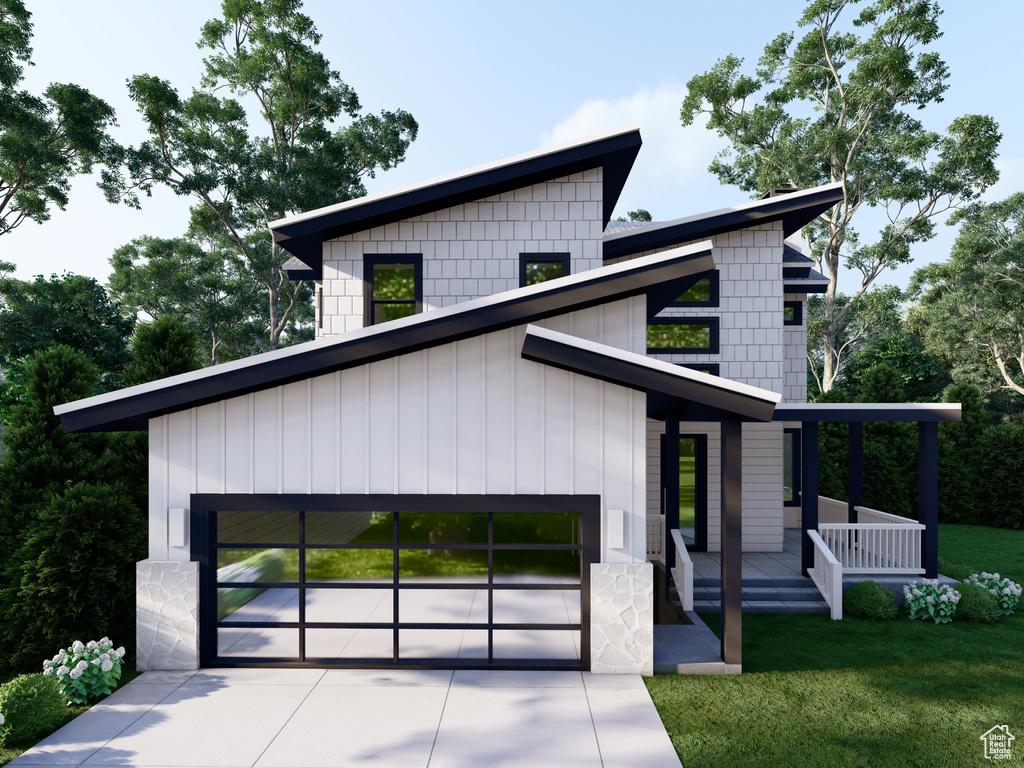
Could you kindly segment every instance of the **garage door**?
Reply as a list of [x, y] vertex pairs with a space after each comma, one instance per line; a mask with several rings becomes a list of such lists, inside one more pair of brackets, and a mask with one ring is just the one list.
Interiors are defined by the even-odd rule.
[[200, 653], [202, 666], [254, 666], [589, 669], [589, 565], [597, 559], [600, 499], [592, 496], [426, 496], [246, 495], [193, 495], [192, 500], [193, 558], [200, 561]]

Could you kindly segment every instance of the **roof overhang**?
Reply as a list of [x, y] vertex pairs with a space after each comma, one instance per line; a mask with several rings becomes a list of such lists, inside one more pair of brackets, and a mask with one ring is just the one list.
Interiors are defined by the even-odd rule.
[[688, 420], [740, 419], [746, 421], [770, 421], [782, 396], [773, 392], [678, 366], [656, 359], [536, 326], [528, 325], [521, 355], [526, 359], [644, 392], [648, 395], [647, 416], [659, 420], [672, 417]]
[[654, 255], [426, 312], [333, 337], [329, 337], [55, 407], [66, 432], [146, 430], [150, 418], [423, 349], [592, 306], [646, 293], [662, 284], [714, 269], [710, 242], [704, 242]]
[[961, 405], [957, 403], [787, 403], [778, 405], [771, 420], [776, 421], [803, 422], [867, 422], [871, 421], [894, 422], [957, 422], [961, 420]]
[[603, 256], [606, 260], [641, 253], [775, 221], [782, 221], [784, 238], [796, 232], [843, 198], [843, 190], [841, 182], [755, 201], [728, 208], [666, 222], [606, 235], [603, 244]]
[[631, 126], [574, 142], [562, 144], [392, 190], [366, 196], [271, 222], [269, 226], [275, 242], [309, 268], [309, 272], [296, 268], [286, 268], [289, 274], [304, 279], [322, 277], [322, 242], [450, 207], [470, 202], [599, 167], [603, 168], [603, 225], [608, 223], [642, 143], [638, 127]]

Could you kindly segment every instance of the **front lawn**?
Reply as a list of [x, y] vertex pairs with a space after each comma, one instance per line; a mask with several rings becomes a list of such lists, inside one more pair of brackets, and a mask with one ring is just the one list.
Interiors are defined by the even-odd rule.
[[[719, 766], [774, 766], [872, 765], [937, 766], [987, 765], [980, 736], [996, 724], [1024, 732], [1024, 605], [1018, 613], [990, 626], [955, 621], [945, 625], [915, 621], [875, 622], [849, 618], [834, 623], [825, 615], [747, 615], [743, 616], [744, 675], [735, 677], [693, 676], [657, 676], [646, 683], [684, 765]], [[996, 571], [1019, 582], [1024, 580], [1024, 532], [942, 525], [940, 533], [940, 555], [950, 560], [967, 563], [980, 570]], [[713, 627], [718, 617], [707, 617]]]

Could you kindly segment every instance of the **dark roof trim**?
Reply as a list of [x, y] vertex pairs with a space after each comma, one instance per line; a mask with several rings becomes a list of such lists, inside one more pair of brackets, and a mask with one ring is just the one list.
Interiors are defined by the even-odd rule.
[[608, 223], [642, 143], [638, 128], [630, 127], [583, 140], [521, 155], [394, 190], [371, 195], [272, 222], [270, 228], [275, 242], [317, 273], [322, 267], [322, 243], [327, 240], [362, 231], [449, 207], [470, 202], [603, 166], [603, 225]]
[[961, 405], [957, 403], [917, 403], [903, 404], [881, 403], [788, 403], [777, 406], [772, 421], [857, 422], [879, 421], [892, 422], [945, 422], [961, 420]]
[[627, 256], [775, 221], [782, 221], [784, 237], [791, 235], [842, 199], [843, 193], [841, 182], [807, 190], [751, 202], [728, 208], [604, 236], [603, 255], [605, 259]]
[[527, 327], [521, 355], [526, 359], [645, 392], [661, 405], [652, 411], [649, 402], [648, 417], [661, 419], [670, 414], [687, 413], [688, 404], [697, 404], [702, 418], [736, 418], [755, 421], [770, 421], [781, 396], [775, 393], [602, 344], [531, 325]]
[[322, 262], [318, 264], [316, 268], [308, 266], [297, 258], [293, 257], [285, 262], [282, 267], [291, 281], [312, 280], [318, 280], [322, 279]]
[[715, 268], [708, 241], [673, 251], [577, 274], [431, 311], [344, 334], [278, 350], [55, 407], [66, 432], [145, 430], [153, 417], [359, 365], [608, 302], [645, 293], [651, 286]]
[[811, 268], [806, 276], [798, 278], [786, 277], [784, 268], [783, 288], [785, 293], [795, 293], [799, 294], [818, 293], [825, 293], [830, 282], [828, 278]]

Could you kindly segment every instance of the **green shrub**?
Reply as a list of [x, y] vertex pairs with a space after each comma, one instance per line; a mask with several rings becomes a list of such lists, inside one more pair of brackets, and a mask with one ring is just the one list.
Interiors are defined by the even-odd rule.
[[56, 681], [50, 677], [36, 673], [19, 676], [0, 686], [0, 710], [3, 714], [4, 720], [0, 745], [6, 746], [29, 742], [56, 729], [67, 714], [64, 698]]
[[964, 581], [959, 587], [961, 598], [957, 605], [956, 614], [957, 619], [981, 623], [991, 623], [997, 621], [1001, 615], [999, 603], [986, 587], [972, 581]]
[[876, 620], [891, 620], [896, 618], [898, 613], [894, 596], [883, 585], [876, 581], [866, 580], [858, 583], [849, 590], [844, 597], [844, 611], [852, 616]]
[[953, 562], [940, 557], [938, 558], [938, 569], [939, 573], [950, 578], [962, 582], [978, 571], [967, 564]]

